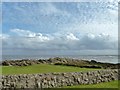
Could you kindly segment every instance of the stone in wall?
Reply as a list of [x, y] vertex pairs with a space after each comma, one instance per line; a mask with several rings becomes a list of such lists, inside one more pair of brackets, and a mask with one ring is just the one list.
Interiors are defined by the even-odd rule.
[[103, 82], [108, 82], [114, 80], [118, 80], [118, 71], [117, 69], [114, 69], [110, 70], [102, 70], [96, 71], [80, 72], [75, 72], [59, 73], [52, 73], [36, 74], [28, 74], [12, 75], [2, 75], [2, 84], [3, 88], [53, 88], [67, 86], [75, 85], [86, 84], [95, 84]]

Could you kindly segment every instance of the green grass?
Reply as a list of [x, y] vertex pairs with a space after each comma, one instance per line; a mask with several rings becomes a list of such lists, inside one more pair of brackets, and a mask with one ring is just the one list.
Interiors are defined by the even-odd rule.
[[[28, 66], [21, 66], [23, 67], [19, 66], [2, 66], [2, 73], [3, 75], [14, 74], [28, 74], [39, 73], [43, 73], [58, 72], [75, 72], [86, 71], [101, 70], [99, 69], [84, 68], [82, 68], [70, 66], [55, 65], [44, 64], [34, 64], [36, 65]], [[96, 84], [86, 85], [82, 85], [70, 86], [62, 87], [65, 88], [118, 88], [118, 81], [111, 81], [113, 82], [108, 82]]]
[[0, 76], [2, 73], [2, 67], [0, 67]]
[[99, 70], [101, 69], [94, 69], [82, 68], [70, 66], [65, 66], [55, 65], [41, 64], [34, 64], [36, 65], [28, 66], [21, 66], [23, 67], [19, 66], [2, 66], [2, 73], [3, 75], [10, 74], [28, 74], [39, 73], [43, 73], [58, 72], [73, 72], [88, 71]]
[[[115, 81], [107, 82], [96, 84], [86, 85], [82, 85], [70, 86], [62, 87], [65, 88], [118, 88], [118, 80]], [[120, 84], [120, 81], [119, 82]]]

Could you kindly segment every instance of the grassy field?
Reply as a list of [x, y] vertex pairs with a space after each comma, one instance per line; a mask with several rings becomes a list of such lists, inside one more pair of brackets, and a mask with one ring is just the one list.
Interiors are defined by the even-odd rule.
[[[101, 70], [99, 69], [84, 68], [82, 68], [70, 66], [53, 65], [45, 64], [34, 64], [36, 65], [28, 66], [21, 66], [23, 67], [17, 66], [4, 66], [0, 67], [1, 69], [2, 67], [2, 73], [3, 75], [12, 74], [28, 74], [39, 73], [43, 73], [58, 72], [75, 72], [86, 71]], [[107, 82], [98, 84], [86, 85], [80, 85], [72, 86], [62, 87], [65, 88], [118, 88], [118, 81], [114, 81], [110, 82]]]
[[[70, 86], [62, 87], [65, 88], [118, 88], [118, 81], [110, 81], [112, 82], [107, 82], [96, 84], [86, 85], [82, 85]], [[120, 81], [119, 82], [120, 84]]]
[[58, 72], [74, 72], [87, 71], [100, 70], [100, 69], [82, 68], [69, 66], [65, 66], [55, 65], [41, 64], [34, 64], [36, 65], [28, 66], [22, 66], [24, 67], [16, 66], [2, 66], [2, 74], [5, 74], [3, 75], [8, 74], [28, 74], [39, 73], [43, 73]]

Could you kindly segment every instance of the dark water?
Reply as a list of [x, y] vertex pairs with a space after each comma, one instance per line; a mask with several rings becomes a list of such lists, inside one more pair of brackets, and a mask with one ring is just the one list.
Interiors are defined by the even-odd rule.
[[41, 55], [43, 56], [37, 55], [3, 55], [2, 58], [2, 60], [10, 60], [23, 59], [45, 59], [55, 57], [60, 57], [73, 58], [81, 59], [90, 60], [95, 60], [101, 62], [115, 63], [118, 63], [118, 56], [116, 55], [57, 55], [53, 56], [49, 55], [43, 55], [45, 56]]

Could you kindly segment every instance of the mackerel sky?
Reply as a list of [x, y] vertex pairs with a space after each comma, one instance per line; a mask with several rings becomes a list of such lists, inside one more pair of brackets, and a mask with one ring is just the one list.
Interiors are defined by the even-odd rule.
[[118, 1], [112, 0], [113, 1], [103, 2], [4, 2], [2, 5], [2, 35], [0, 35], [0, 37], [2, 40], [2, 44], [3, 54], [31, 54], [35, 53], [44, 55], [45, 54], [51, 54], [51, 52], [53, 52], [52, 54], [71, 54], [69, 55], [76, 54], [93, 54], [96, 52], [99, 54], [111, 54], [115, 54], [117, 53], [118, 41]]

